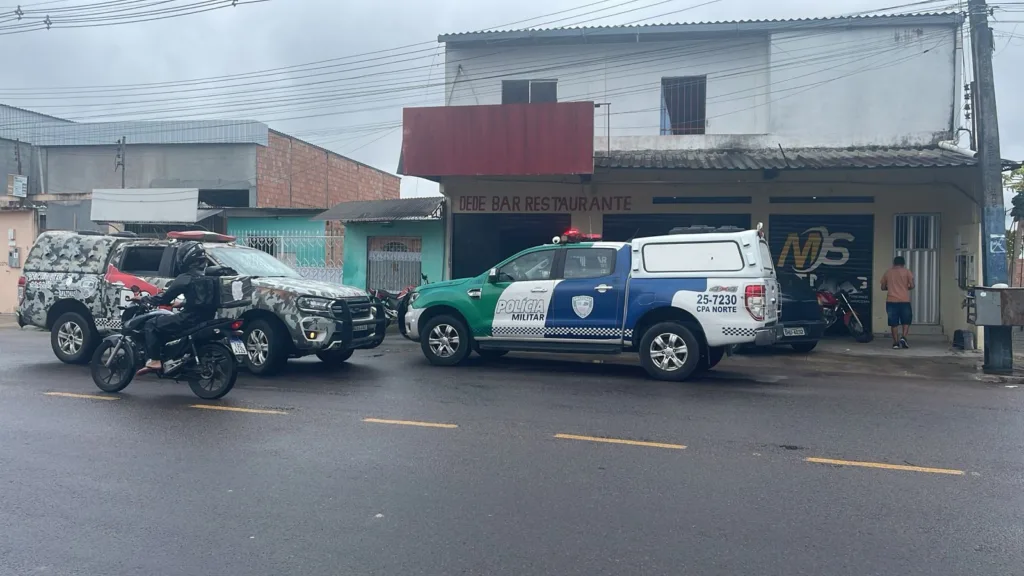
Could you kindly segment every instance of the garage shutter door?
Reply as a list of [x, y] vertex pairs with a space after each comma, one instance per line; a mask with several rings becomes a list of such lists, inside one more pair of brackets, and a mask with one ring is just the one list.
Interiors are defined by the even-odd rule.
[[871, 312], [873, 249], [873, 215], [771, 215], [768, 228], [769, 242], [778, 273], [794, 275], [816, 290], [834, 291], [841, 289], [846, 290], [861, 320], [870, 330]]

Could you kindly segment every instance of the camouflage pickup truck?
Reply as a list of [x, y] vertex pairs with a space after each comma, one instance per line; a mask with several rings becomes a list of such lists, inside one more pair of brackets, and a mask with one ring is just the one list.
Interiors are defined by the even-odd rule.
[[268, 253], [235, 244], [233, 237], [204, 232], [171, 232], [166, 239], [142, 239], [130, 234], [103, 235], [94, 233], [57, 231], [41, 233], [29, 253], [19, 283], [18, 321], [21, 326], [30, 325], [50, 330], [52, 350], [65, 363], [87, 363], [102, 333], [120, 329], [120, 305], [132, 296], [132, 286], [138, 286], [143, 293], [156, 294], [177, 276], [175, 253], [182, 240], [202, 241], [212, 264], [228, 267], [252, 279], [253, 306], [223, 311], [225, 316], [243, 318], [248, 370], [264, 376], [279, 370], [287, 359], [315, 354], [324, 362], [340, 364], [350, 358], [354, 350], [375, 348], [384, 341], [386, 320], [379, 304], [374, 304], [364, 289], [307, 280]]

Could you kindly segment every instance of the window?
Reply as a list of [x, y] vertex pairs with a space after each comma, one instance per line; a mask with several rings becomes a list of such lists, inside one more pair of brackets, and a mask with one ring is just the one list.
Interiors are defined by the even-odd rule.
[[301, 277], [297, 272], [282, 262], [260, 250], [248, 248], [223, 246], [210, 248], [208, 254], [217, 264], [227, 266], [243, 275], [271, 277], [297, 278]]
[[665, 243], [646, 244], [643, 248], [644, 269], [651, 273], [704, 272], [714, 272], [739, 271], [744, 269], [744, 262], [738, 243], [730, 241], [717, 241], [719, 242]]
[[162, 246], [141, 246], [126, 248], [120, 268], [122, 272], [137, 274], [159, 275], [160, 265], [166, 248]]
[[759, 243], [760, 247], [760, 251], [762, 262], [762, 268], [767, 271], [774, 271], [773, 262], [773, 258], [768, 245], [762, 241]]
[[557, 102], [557, 80], [504, 80], [502, 84], [502, 104], [531, 103]]
[[706, 122], [706, 96], [707, 80], [706, 76], [662, 78], [662, 108], [661, 135], [705, 134]]
[[548, 280], [551, 276], [551, 270], [555, 252], [550, 250], [544, 250], [523, 255], [509, 262], [500, 268], [498, 272], [498, 282], [506, 282]]
[[578, 248], [567, 250], [565, 259], [563, 279], [577, 279], [598, 278], [610, 276], [614, 271], [616, 251], [613, 249]]

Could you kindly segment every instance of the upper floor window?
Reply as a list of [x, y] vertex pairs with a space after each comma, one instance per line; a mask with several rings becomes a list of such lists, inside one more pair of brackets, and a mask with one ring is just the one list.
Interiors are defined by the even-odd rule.
[[502, 84], [502, 104], [530, 103], [557, 102], [557, 80], [504, 80]]
[[662, 100], [661, 135], [705, 134], [706, 122], [706, 98], [707, 76], [690, 76], [688, 77], [671, 77], [662, 79]]

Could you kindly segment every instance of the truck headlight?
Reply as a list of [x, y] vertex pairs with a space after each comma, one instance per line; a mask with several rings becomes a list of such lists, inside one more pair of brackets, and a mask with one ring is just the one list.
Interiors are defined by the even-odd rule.
[[410, 306], [419, 298], [420, 294], [418, 291], [416, 292], [412, 292], [409, 298], [408, 302]]
[[328, 312], [331, 306], [332, 300], [324, 298], [314, 297], [301, 297], [296, 300], [297, 307], [301, 310], [308, 312]]

